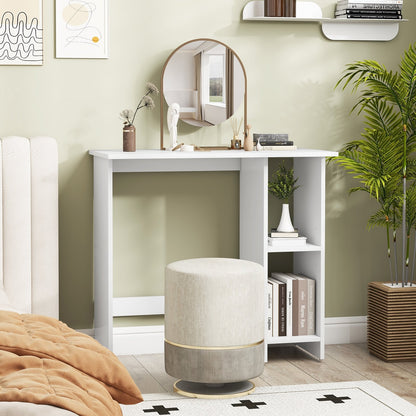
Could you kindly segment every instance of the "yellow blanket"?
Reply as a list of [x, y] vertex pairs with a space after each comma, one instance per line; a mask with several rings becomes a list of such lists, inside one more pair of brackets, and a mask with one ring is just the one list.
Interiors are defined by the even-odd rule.
[[[41, 404], [52, 404], [74, 412], [82, 416], [103, 415], [122, 415], [119, 407], [113, 400], [126, 404], [134, 404], [143, 400], [139, 390], [125, 368], [115, 355], [89, 336], [76, 332], [60, 321], [39, 315], [20, 314], [0, 310], [0, 401], [23, 401]], [[98, 406], [105, 406], [98, 410]]]

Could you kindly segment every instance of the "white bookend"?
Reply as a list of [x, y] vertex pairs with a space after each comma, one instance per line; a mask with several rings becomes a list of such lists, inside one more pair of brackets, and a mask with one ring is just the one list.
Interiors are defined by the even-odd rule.
[[286, 324], [287, 336], [292, 336], [293, 332], [293, 287], [293, 278], [285, 273], [273, 272], [271, 274], [272, 278], [274, 278], [282, 282], [286, 283]]
[[266, 331], [267, 337], [272, 337], [273, 335], [272, 329], [273, 321], [273, 286], [271, 282], [267, 282], [267, 293], [266, 318], [267, 326]]

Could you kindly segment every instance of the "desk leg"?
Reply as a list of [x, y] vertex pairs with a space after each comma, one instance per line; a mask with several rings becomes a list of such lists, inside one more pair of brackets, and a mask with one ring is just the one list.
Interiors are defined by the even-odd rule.
[[112, 350], [113, 342], [113, 230], [113, 164], [112, 160], [98, 158], [94, 158], [94, 198], [93, 202], [94, 210], [94, 232], [93, 236], [94, 242], [94, 325], [95, 337], [101, 344]]
[[[242, 159], [240, 170], [240, 258], [261, 264], [264, 268], [265, 289], [266, 289], [268, 263], [267, 248], [268, 208], [268, 158], [262, 158], [256, 159]], [[266, 363], [268, 359], [267, 348], [267, 339], [265, 335], [265, 348], [264, 357]], [[264, 289], [265, 306], [267, 302], [267, 295]], [[265, 318], [265, 334], [267, 324]], [[263, 314], [266, 316], [266, 306]]]
[[267, 269], [267, 252], [266, 241], [268, 221], [267, 213], [268, 203], [268, 162], [267, 158], [254, 158], [252, 159], [242, 159], [240, 173], [240, 258], [259, 263]]

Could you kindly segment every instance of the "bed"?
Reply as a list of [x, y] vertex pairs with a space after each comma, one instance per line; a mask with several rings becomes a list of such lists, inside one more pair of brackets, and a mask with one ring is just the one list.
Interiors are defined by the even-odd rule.
[[0, 138], [0, 397], [0, 416], [122, 416], [119, 403], [132, 404], [142, 401], [141, 393], [122, 364], [115, 355], [89, 336], [77, 332], [58, 320], [59, 300], [58, 256], [58, 161], [56, 140], [45, 137], [28, 138], [18, 137]]

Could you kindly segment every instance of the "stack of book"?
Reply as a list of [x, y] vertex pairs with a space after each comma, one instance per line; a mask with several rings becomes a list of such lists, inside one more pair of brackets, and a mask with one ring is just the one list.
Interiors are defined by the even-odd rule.
[[403, 0], [339, 0], [336, 5], [335, 18], [354, 19], [402, 19], [402, 12]]
[[268, 280], [267, 325], [267, 332], [269, 337], [315, 335], [315, 280], [311, 278], [298, 274], [273, 272]]
[[259, 142], [261, 146], [261, 150], [269, 151], [278, 150], [276, 151], [285, 150], [296, 150], [296, 145], [295, 147], [294, 142], [289, 140], [288, 134], [258, 134], [254, 133], [253, 136], [253, 143], [255, 148]]
[[278, 232], [276, 228], [272, 228], [268, 238], [268, 245], [275, 248], [284, 248], [295, 249], [306, 245], [307, 238], [303, 236], [299, 236], [298, 231], [290, 232]]

